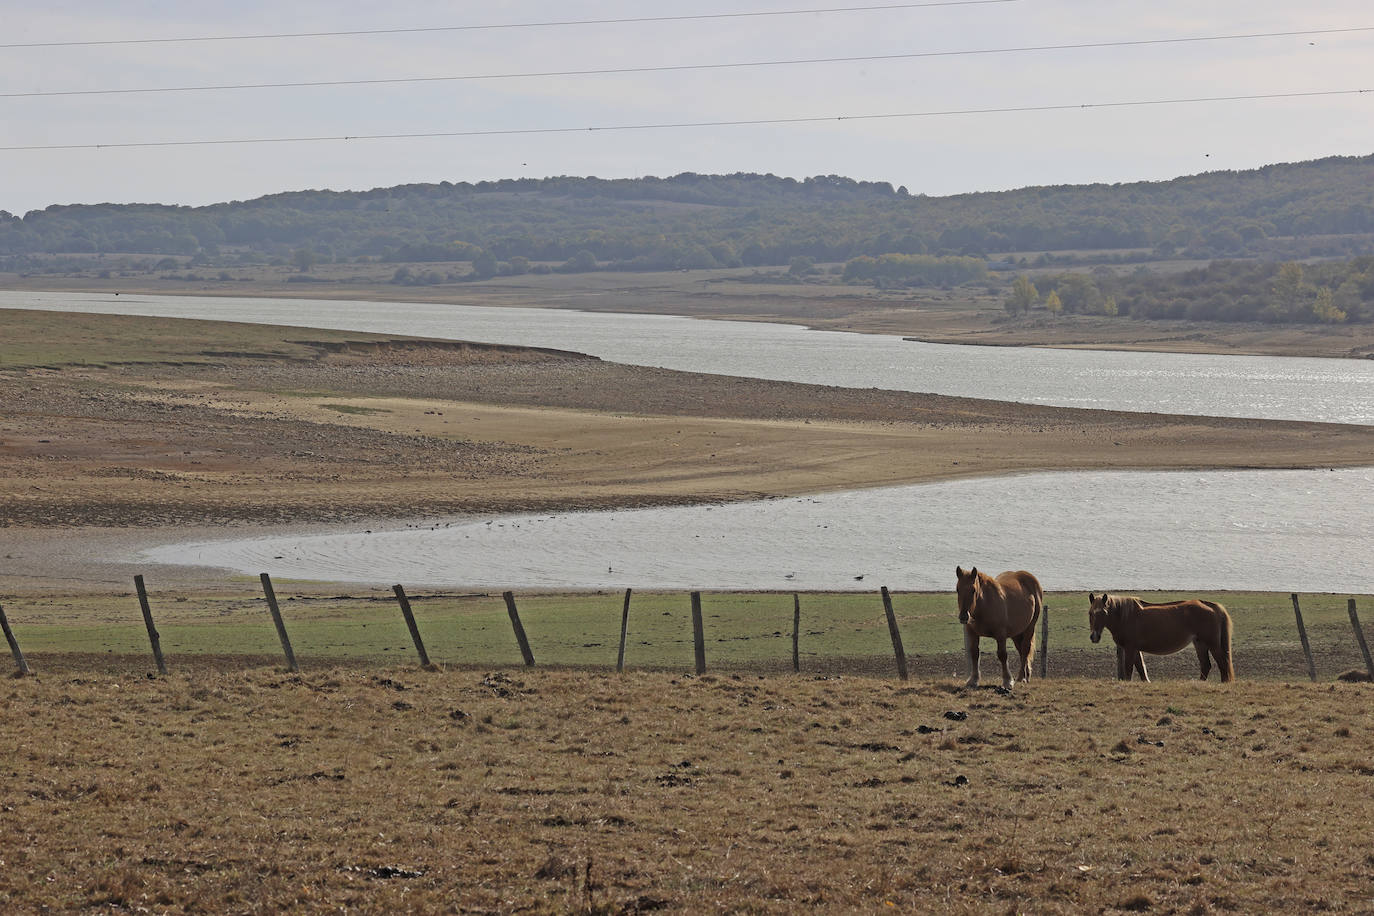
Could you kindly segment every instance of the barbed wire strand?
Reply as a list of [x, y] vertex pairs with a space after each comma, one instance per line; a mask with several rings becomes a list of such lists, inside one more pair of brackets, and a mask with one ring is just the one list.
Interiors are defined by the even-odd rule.
[[932, 0], [925, 2], [857, 6], [733, 12], [724, 13], [527, 22], [450, 26], [341, 30], [309, 32], [155, 38], [109, 39], [11, 43], [0, 44], [0, 50], [17, 49], [172, 43], [263, 40], [408, 34], [603, 25], [612, 25], [789, 16], [796, 15], [871, 12], [941, 7], [954, 7], [1012, 3], [1020, 0]]
[[444, 76], [361, 79], [134, 88], [63, 90], [0, 93], [0, 98], [40, 98], [195, 92], [409, 84], [601, 75], [615, 75], [845, 63], [858, 63], [913, 59], [1129, 47], [1371, 32], [1372, 26], [1240, 34], [1104, 41], [1096, 42], [854, 56], [672, 65]]
[[701, 121], [579, 127], [520, 128], [421, 132], [249, 138], [0, 146], [1, 152], [115, 149], [359, 141], [368, 140], [421, 139], [533, 135], [777, 125], [834, 122], [1083, 110], [1361, 95], [1371, 93], [1374, 89], [1340, 89], [1128, 101], [977, 108], [851, 115]]

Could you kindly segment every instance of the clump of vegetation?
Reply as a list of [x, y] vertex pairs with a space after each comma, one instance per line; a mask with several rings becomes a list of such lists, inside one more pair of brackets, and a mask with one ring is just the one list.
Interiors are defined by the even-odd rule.
[[987, 279], [987, 265], [985, 259], [965, 256], [939, 256], [887, 253], [874, 258], [866, 255], [849, 260], [844, 266], [843, 277], [846, 281], [871, 282], [878, 285], [927, 286], [947, 287]]
[[1235, 261], [1214, 261], [1209, 266], [1174, 274], [1140, 271], [1121, 277], [1108, 270], [1043, 275], [1032, 286], [1018, 278], [1007, 301], [1021, 312], [1041, 294], [1057, 296], [1066, 314], [1125, 315], [1140, 318], [1317, 323], [1343, 323], [1374, 319], [1374, 256], [1309, 264]]
[[370, 407], [358, 405], [333, 403], [326, 403], [318, 405], [322, 408], [340, 413], [354, 415], [372, 415], [390, 413], [392, 412], [385, 408]]

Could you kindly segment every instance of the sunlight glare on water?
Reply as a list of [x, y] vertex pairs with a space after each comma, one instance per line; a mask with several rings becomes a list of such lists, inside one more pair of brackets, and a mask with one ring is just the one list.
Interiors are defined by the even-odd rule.
[[1024, 567], [1039, 576], [1047, 589], [1242, 589], [1370, 592], [1369, 557], [1374, 556], [1373, 469], [1333, 471], [1123, 472], [1050, 473], [900, 487], [726, 505], [512, 517], [389, 530], [165, 545], [147, 551], [139, 558], [151, 562], [216, 566], [284, 578], [470, 588], [872, 590], [941, 590], [949, 587], [955, 565], [977, 566], [991, 572]]

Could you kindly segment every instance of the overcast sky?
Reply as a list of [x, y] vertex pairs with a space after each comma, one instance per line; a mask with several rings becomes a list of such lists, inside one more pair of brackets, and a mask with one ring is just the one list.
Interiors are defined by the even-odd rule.
[[15, 94], [264, 83], [387, 80], [967, 51], [1296, 31], [1374, 28], [1368, 0], [1296, 3], [1291, 0], [1002, 0], [935, 7], [675, 21], [271, 39], [26, 47], [17, 44], [427, 28], [861, 6], [862, 0], [558, 0], [462, 3], [411, 0], [200, 3], [0, 0], [0, 148], [574, 128], [985, 110], [967, 113], [803, 123], [442, 137], [0, 151], [0, 208], [19, 214], [56, 203], [143, 202], [197, 205], [307, 188], [362, 189], [408, 183], [570, 175], [617, 177], [746, 171], [794, 176], [830, 174], [890, 182], [929, 195], [1053, 184], [1150, 180], [1327, 156], [1374, 154], [1374, 94], [993, 113], [986, 110], [1374, 89], [1374, 31], [1163, 44], [933, 56], [864, 62], [340, 86], [20, 97]]

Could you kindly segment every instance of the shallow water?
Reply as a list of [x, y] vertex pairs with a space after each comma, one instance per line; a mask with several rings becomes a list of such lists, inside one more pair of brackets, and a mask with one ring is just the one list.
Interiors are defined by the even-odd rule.
[[7, 307], [215, 319], [393, 333], [575, 350], [619, 362], [682, 370], [861, 388], [881, 388], [1053, 405], [1151, 412], [1374, 424], [1374, 361], [1275, 357], [1225, 356], [943, 345], [905, 341], [899, 337], [810, 330], [790, 325], [524, 308], [493, 308], [430, 303], [377, 303], [350, 301], [10, 292], [0, 291], [0, 307]]
[[162, 563], [216, 566], [279, 577], [391, 585], [577, 589], [608, 588], [838, 590], [876, 589], [941, 590], [951, 587], [955, 565], [1029, 569], [1050, 589], [1235, 589], [1366, 593], [1372, 590], [1369, 562], [1374, 555], [1374, 468], [1336, 471], [1142, 472], [1051, 473], [920, 485], [728, 505], [511, 517], [479, 522], [432, 522], [422, 527], [167, 545], [145, 551], [139, 559]]

